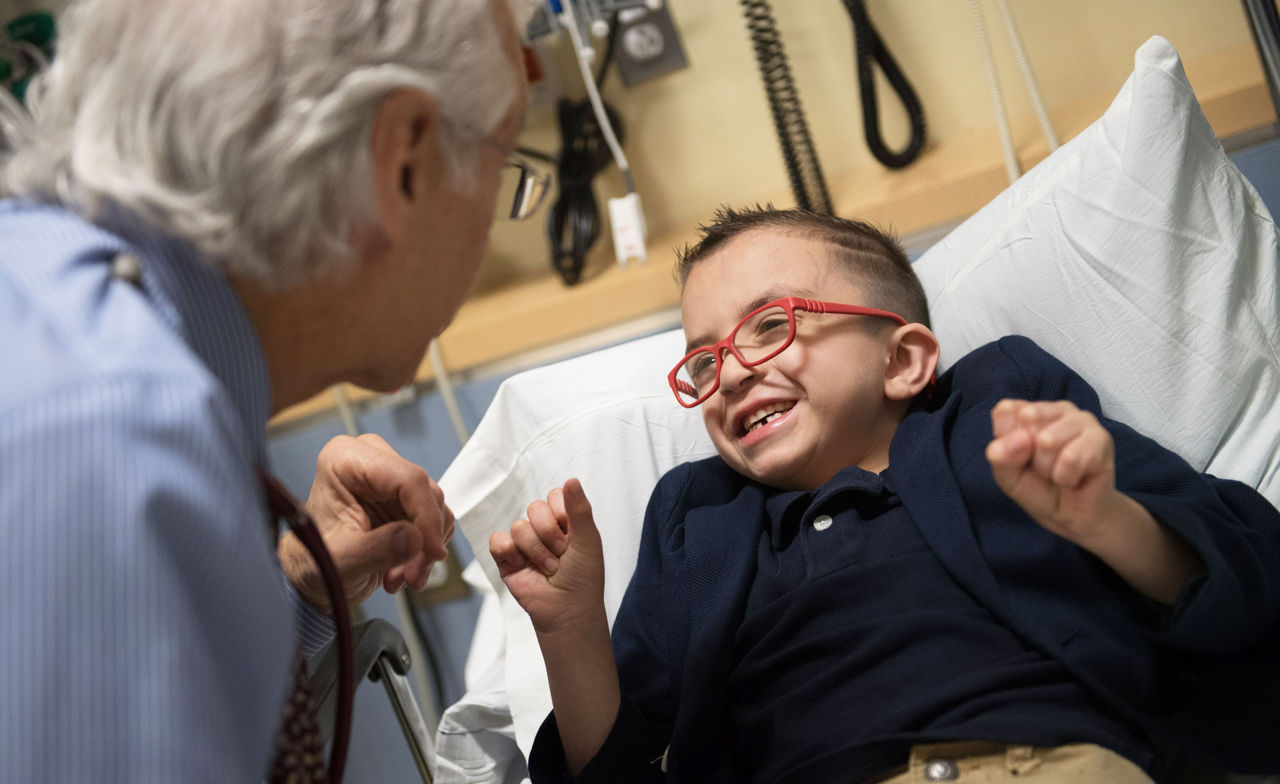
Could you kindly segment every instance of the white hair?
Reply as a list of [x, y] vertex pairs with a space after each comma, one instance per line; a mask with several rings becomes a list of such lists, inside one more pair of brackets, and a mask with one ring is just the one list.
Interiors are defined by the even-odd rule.
[[492, 132], [514, 101], [517, 76], [504, 53], [490, 3], [482, 0], [82, 0], [63, 16], [58, 57], [29, 93], [32, 122], [23, 130], [2, 175], [12, 195], [66, 206], [95, 221], [122, 211], [193, 245], [213, 264], [273, 287], [307, 279], [352, 256], [352, 234], [375, 221], [370, 150], [371, 123], [375, 110], [387, 93], [400, 88], [420, 89], [435, 97], [442, 119], [439, 136], [456, 185], [465, 182], [480, 138]]

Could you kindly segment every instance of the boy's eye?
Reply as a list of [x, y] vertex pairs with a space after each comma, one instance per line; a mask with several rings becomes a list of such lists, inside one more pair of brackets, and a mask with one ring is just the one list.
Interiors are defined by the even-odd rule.
[[715, 364], [714, 358], [710, 352], [701, 352], [686, 363], [686, 369], [695, 387], [702, 388], [714, 378]]
[[768, 346], [780, 341], [785, 340], [789, 332], [790, 326], [788, 315], [784, 309], [775, 307], [767, 310], [756, 315], [740, 329], [735, 337], [735, 345], [742, 349], [749, 349]]
[[785, 332], [789, 330], [788, 320], [785, 315], [773, 316], [767, 318], [759, 323], [757, 329], [759, 334], [765, 335], [780, 331]]

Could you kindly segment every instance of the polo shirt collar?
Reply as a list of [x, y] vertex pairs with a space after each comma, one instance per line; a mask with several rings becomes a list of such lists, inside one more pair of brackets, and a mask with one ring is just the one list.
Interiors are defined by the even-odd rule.
[[895, 493], [888, 477], [888, 469], [879, 474], [871, 472], [856, 466], [849, 466], [839, 471], [826, 483], [812, 491], [794, 491], [772, 490], [765, 502], [771, 541], [775, 549], [782, 549], [788, 545], [798, 531], [807, 510], [819, 508], [837, 496], [849, 494], [875, 498], [887, 493]]

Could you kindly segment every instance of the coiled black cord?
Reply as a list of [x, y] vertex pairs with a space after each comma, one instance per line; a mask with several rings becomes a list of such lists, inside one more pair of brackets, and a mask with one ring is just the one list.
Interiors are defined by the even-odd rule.
[[[852, 20], [855, 35], [857, 68], [862, 106], [864, 133], [868, 147], [877, 160], [891, 168], [902, 168], [913, 162], [923, 149], [926, 139], [926, 127], [923, 109], [917, 95], [878, 34], [866, 11], [863, 0], [842, 0]], [[880, 128], [877, 99], [872, 68], [873, 61], [879, 64], [891, 86], [902, 102], [910, 122], [910, 137], [905, 148], [897, 152], [890, 150], [884, 141]]]
[[775, 125], [791, 186], [799, 208], [831, 215], [833, 211], [830, 197], [779, 33], [768, 0], [740, 0], [744, 13]]
[[[612, 155], [589, 100], [573, 101], [561, 98], [558, 107], [561, 148], [557, 168], [559, 195], [549, 215], [547, 227], [550, 243], [551, 263], [567, 285], [575, 285], [581, 278], [587, 253], [598, 239], [601, 231], [599, 209], [592, 188], [594, 177], [612, 162]], [[615, 14], [596, 79], [597, 85], [602, 84], [612, 61], [618, 26]], [[620, 118], [608, 104], [604, 103], [606, 114], [620, 145], [624, 140], [624, 130]]]

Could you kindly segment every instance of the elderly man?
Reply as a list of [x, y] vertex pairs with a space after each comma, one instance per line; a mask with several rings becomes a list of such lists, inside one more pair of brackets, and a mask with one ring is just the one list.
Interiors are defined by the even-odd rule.
[[[449, 323], [471, 285], [486, 246], [499, 180], [522, 122], [526, 91], [515, 14], [506, 0], [84, 0], [65, 14], [59, 56], [32, 97], [32, 117], [2, 168], [9, 200], [0, 204], [0, 461], [0, 781], [258, 781], [268, 774], [300, 636], [313, 648], [329, 635], [327, 598], [310, 557], [288, 536], [276, 548], [260, 478], [267, 418], [341, 380], [390, 391], [411, 379], [430, 340]], [[454, 524], [437, 485], [376, 438], [336, 440], [323, 451], [309, 502], [353, 602], [377, 588], [422, 587]], [[360, 501], [392, 507], [401, 519], [374, 529]]]

